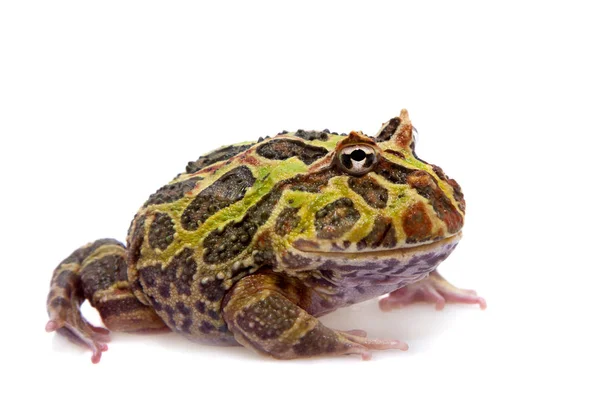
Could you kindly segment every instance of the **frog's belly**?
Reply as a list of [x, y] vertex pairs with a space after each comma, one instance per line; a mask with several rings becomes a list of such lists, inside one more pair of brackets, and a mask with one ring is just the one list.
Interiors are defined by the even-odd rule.
[[308, 275], [304, 280], [305, 284], [314, 289], [311, 303], [307, 310], [310, 314], [318, 316], [325, 314], [339, 308], [371, 299], [391, 292], [408, 284], [415, 282], [424, 278], [438, 266], [455, 249], [461, 236], [460, 234], [435, 243], [397, 251], [374, 252], [358, 254], [336, 255], [322, 253], [310, 255], [313, 259], [311, 265], [316, 266], [316, 272], [312, 274], [306, 270]]

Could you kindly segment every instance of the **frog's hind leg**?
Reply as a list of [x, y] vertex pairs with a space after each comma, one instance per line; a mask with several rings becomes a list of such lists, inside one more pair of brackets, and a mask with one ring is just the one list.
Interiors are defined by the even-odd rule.
[[370, 350], [398, 349], [405, 350], [409, 347], [403, 342], [396, 340], [371, 339], [366, 337], [366, 333], [360, 330], [348, 331], [340, 331], [328, 328], [304, 310], [301, 306], [309, 297], [309, 289], [305, 287], [295, 286], [284, 278], [270, 274], [258, 274], [248, 276], [239, 281], [230, 291], [224, 300], [223, 315], [229, 329], [239, 343], [260, 353], [281, 359], [305, 358], [315, 356], [357, 354], [364, 359], [370, 359]]
[[119, 331], [149, 331], [165, 329], [165, 325], [152, 309], [138, 301], [130, 289], [127, 277], [126, 251], [124, 245], [113, 239], [102, 239], [89, 244], [75, 251], [55, 269], [51, 282], [47, 303], [49, 318], [46, 328], [48, 332], [56, 331], [73, 341], [89, 348], [93, 351], [92, 362], [99, 362], [102, 352], [107, 350], [109, 330], [91, 325], [81, 314], [80, 307], [84, 300], [88, 300], [98, 311], [107, 329]]
[[392, 292], [386, 297], [380, 300], [379, 305], [382, 311], [389, 311], [396, 308], [401, 308], [408, 305], [419, 302], [435, 303], [435, 308], [439, 310], [443, 309], [446, 303], [455, 303], [478, 304], [482, 310], [487, 307], [486, 301], [473, 290], [461, 289], [456, 287], [451, 284], [436, 271], [434, 271], [426, 278], [398, 289]]

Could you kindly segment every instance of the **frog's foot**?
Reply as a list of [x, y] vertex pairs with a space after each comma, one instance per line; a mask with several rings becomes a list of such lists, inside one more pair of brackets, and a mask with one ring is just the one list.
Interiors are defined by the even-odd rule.
[[396, 308], [400, 308], [418, 302], [427, 302], [435, 304], [436, 309], [440, 310], [443, 309], [446, 303], [478, 304], [483, 311], [487, 306], [486, 301], [473, 290], [460, 289], [454, 286], [447, 281], [435, 270], [425, 279], [398, 289], [379, 301], [380, 310], [389, 311]]
[[242, 278], [231, 290], [224, 301], [223, 315], [228, 327], [239, 343], [260, 353], [281, 359], [287, 359], [354, 354], [359, 355], [365, 360], [371, 359], [371, 350], [383, 350], [390, 349], [407, 350], [408, 346], [404, 342], [397, 340], [373, 339], [366, 337], [366, 332], [361, 330], [341, 331], [328, 328], [298, 305], [303, 302], [306, 289], [301, 290], [289, 283], [281, 285], [283, 279], [275, 279], [270, 275], [255, 274]]
[[[51, 315], [51, 318], [46, 325], [46, 332], [52, 332], [56, 331], [60, 334], [66, 337], [74, 343], [79, 344], [92, 350], [92, 363], [99, 363], [102, 353], [108, 350], [107, 342], [109, 341], [109, 331], [100, 327], [96, 327], [91, 324], [83, 317], [79, 311], [79, 307], [71, 307], [67, 306], [63, 309], [58, 309], [56, 315]], [[62, 313], [66, 317], [59, 317]]]

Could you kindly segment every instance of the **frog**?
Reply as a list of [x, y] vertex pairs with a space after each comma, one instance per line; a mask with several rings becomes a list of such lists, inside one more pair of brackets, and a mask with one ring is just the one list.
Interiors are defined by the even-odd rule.
[[[465, 215], [465, 200], [460, 185], [437, 166], [418, 157], [415, 152], [416, 134], [406, 110], [384, 123], [372, 137], [356, 130], [347, 134], [321, 130], [283, 131], [275, 135], [220, 148], [188, 163], [185, 170], [149, 197], [132, 219], [125, 244], [113, 239], [99, 239], [76, 250], [54, 269], [46, 302], [49, 319], [45, 331], [55, 332], [92, 350], [92, 362], [99, 362], [113, 331], [136, 333], [173, 331], [199, 343], [228, 346], [240, 345], [276, 359], [290, 359], [324, 356], [356, 355], [368, 360], [374, 350], [408, 350], [408, 346], [403, 340], [371, 338], [363, 329], [343, 330], [328, 328], [318, 318], [339, 308], [378, 298], [381, 310], [388, 311], [419, 302], [430, 302], [439, 310], [447, 303], [478, 304], [484, 310], [487, 302], [474, 291], [456, 288], [440, 275], [436, 267], [452, 253], [461, 239]], [[86, 300], [97, 310], [105, 327], [94, 326], [82, 315], [81, 305]]]

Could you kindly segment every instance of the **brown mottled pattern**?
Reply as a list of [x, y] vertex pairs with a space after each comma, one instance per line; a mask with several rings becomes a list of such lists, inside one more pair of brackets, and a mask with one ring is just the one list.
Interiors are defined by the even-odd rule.
[[203, 258], [206, 263], [213, 264], [229, 260], [240, 254], [243, 250], [249, 246], [258, 228], [264, 224], [269, 218], [273, 209], [281, 196], [282, 190], [278, 187], [267, 194], [247, 211], [243, 219], [239, 222], [231, 222], [226, 225], [224, 229], [216, 229], [208, 234], [204, 241], [203, 247], [205, 249]]
[[193, 258], [193, 251], [189, 248], [185, 248], [174, 257], [164, 270], [159, 265], [155, 265], [143, 268], [139, 270], [139, 274], [146, 288], [155, 287], [158, 294], [164, 299], [169, 299], [171, 296], [171, 283], [175, 284], [177, 290], [177, 294], [182, 295], [190, 295], [191, 291], [190, 286], [197, 267], [195, 260]]
[[327, 168], [314, 173], [302, 175], [298, 175], [282, 182], [279, 186], [292, 191], [300, 191], [314, 193], [318, 193], [325, 187], [326, 187], [330, 179], [340, 173], [332, 168]]
[[377, 164], [373, 171], [378, 174], [382, 176], [389, 181], [396, 184], [406, 184], [408, 175], [412, 172], [417, 171], [412, 169], [396, 164], [384, 159], [380, 159]]
[[95, 251], [102, 246], [107, 245], [118, 245], [123, 246], [123, 244], [117, 240], [113, 239], [106, 238], [97, 240], [90, 244], [82, 247], [73, 252], [70, 256], [63, 260], [60, 264], [76, 263], [80, 263], [91, 254]]
[[267, 245], [265, 246], [260, 246], [261, 250], [253, 251], [253, 255], [254, 265], [262, 267], [267, 266], [272, 268], [277, 265], [277, 259], [275, 254], [271, 248]]
[[201, 314], [205, 314], [206, 312], [206, 306], [204, 302], [200, 300], [197, 300], [194, 304], [194, 308]]
[[185, 333], [189, 334], [191, 333], [190, 329], [193, 323], [193, 320], [189, 318], [185, 318], [182, 322], [180, 326], [180, 330]]
[[146, 266], [138, 270], [138, 274], [142, 285], [146, 292], [155, 287], [161, 279], [162, 269], [160, 264], [156, 264], [152, 265]]
[[402, 217], [402, 226], [407, 236], [405, 241], [408, 243], [414, 243], [431, 239], [432, 233], [432, 222], [428, 216], [425, 206], [422, 202], [420, 202], [413, 205], [406, 210]]
[[69, 307], [71, 304], [70, 300], [64, 297], [54, 297], [49, 302], [49, 306], [56, 309]]
[[318, 140], [323, 141], [327, 141], [329, 137], [329, 132], [327, 131], [313, 131], [315, 130], [308, 131], [302, 130], [298, 130], [294, 135], [294, 136], [302, 138], [309, 141]]
[[333, 353], [339, 350], [343, 346], [338, 335], [333, 331], [319, 322], [312, 330], [308, 332], [301, 338], [297, 344], [292, 347], [293, 351], [298, 355], [304, 357]]
[[389, 140], [392, 136], [400, 124], [400, 122], [401, 122], [399, 117], [395, 117], [388, 121], [381, 131], [377, 136], [375, 139], [377, 142], [381, 142]]
[[155, 249], [165, 250], [174, 240], [175, 230], [174, 222], [168, 214], [162, 213], [155, 213], [153, 222], [150, 226], [148, 236], [148, 241], [151, 247]]
[[257, 147], [257, 154], [265, 158], [273, 160], [284, 160], [293, 157], [297, 157], [308, 166], [328, 153], [327, 149], [310, 145], [298, 140], [282, 139], [273, 139]]
[[55, 285], [60, 288], [67, 288], [77, 278], [75, 273], [69, 270], [62, 270], [64, 271], [60, 272], [54, 281], [54, 285]]
[[253, 206], [247, 212], [242, 221], [229, 223], [223, 230], [217, 229], [209, 233], [204, 240], [204, 261], [210, 264], [227, 261], [240, 254], [251, 243], [252, 239], [258, 228], [264, 224], [269, 218], [284, 189], [314, 192], [319, 192], [336, 173], [333, 169], [328, 168], [316, 173], [304, 175], [299, 175], [281, 182]]
[[186, 172], [190, 174], [201, 170], [206, 167], [221, 161], [227, 160], [247, 150], [253, 145], [249, 144], [250, 145], [234, 145], [223, 147], [214, 151], [210, 153], [199, 157], [197, 161], [190, 161], [186, 167]]
[[214, 302], [221, 300], [225, 293], [225, 289], [223, 286], [223, 281], [219, 279], [213, 278], [207, 278], [210, 280], [206, 281], [201, 281], [199, 285], [200, 293], [208, 299], [209, 301]]
[[374, 249], [379, 247], [392, 248], [396, 246], [397, 242], [395, 229], [390, 218], [378, 216], [375, 221], [373, 228], [369, 234], [358, 242], [357, 243], [357, 249], [362, 250], [368, 247]]
[[220, 210], [229, 206], [244, 198], [245, 191], [253, 185], [255, 181], [253, 174], [247, 166], [240, 166], [228, 172], [222, 176], [212, 184], [200, 192], [192, 202], [188, 206], [183, 213], [181, 219], [182, 226], [187, 230], [195, 230], [211, 216]]
[[[193, 256], [193, 249], [185, 248], [174, 257], [164, 270], [158, 265], [141, 268], [139, 273], [144, 291], [150, 298], [155, 309], [171, 329], [193, 336], [200, 334], [209, 336], [215, 339], [224, 334], [229, 335], [227, 329], [221, 329], [224, 323], [219, 312], [220, 303], [226, 291], [222, 280], [215, 277], [200, 277], [196, 282], [193, 278], [198, 268]], [[231, 338], [224, 338], [225, 342], [230, 342]], [[194, 291], [193, 284], [198, 290]]]
[[[308, 291], [303, 281], [299, 286], [288, 280], [286, 285], [284, 277], [270, 274], [257, 274], [245, 278], [238, 282], [225, 298], [223, 312], [228, 326], [239, 342], [260, 352], [281, 359], [286, 359], [328, 354], [344, 354], [356, 352], [357, 343], [349, 340], [343, 335], [322, 325], [317, 319], [306, 311], [314, 299], [312, 290]], [[329, 305], [334, 303], [320, 297], [322, 303]]]
[[161, 188], [155, 193], [151, 195], [144, 205], [144, 207], [155, 204], [171, 203], [184, 197], [185, 193], [189, 192], [194, 188], [198, 181], [202, 179], [201, 177], [193, 177], [187, 180], [171, 184], [166, 185]]
[[447, 181], [447, 177], [445, 173], [443, 172], [442, 168], [436, 165], [431, 164], [431, 166], [435, 174], [443, 181]]
[[180, 301], [176, 303], [176, 310], [181, 314], [186, 316], [191, 314], [191, 309], [185, 305], [182, 301]]
[[[449, 233], [456, 233], [462, 228], [463, 222], [463, 217], [440, 188], [435, 180], [428, 172], [421, 170], [413, 170], [390, 162], [386, 160], [381, 160], [374, 171], [391, 182], [397, 184], [408, 184], [413, 188], [423, 197], [429, 200], [437, 215], [446, 223]], [[459, 203], [463, 193], [459, 190], [457, 195], [455, 190], [455, 194], [459, 199]]]
[[463, 193], [461, 188], [457, 182], [453, 179], [450, 179], [439, 166], [431, 165], [436, 175], [442, 180], [448, 183], [452, 187], [453, 191], [453, 196], [457, 203], [460, 210], [464, 213], [465, 211], [465, 202]]
[[288, 251], [282, 256], [282, 260], [284, 264], [291, 268], [305, 268], [312, 264], [312, 259], [296, 254], [292, 251]]
[[284, 236], [291, 232], [298, 224], [300, 222], [300, 218], [298, 215], [298, 208], [287, 207], [283, 209], [277, 218], [275, 225], [275, 233], [281, 236]]
[[448, 181], [449, 185], [453, 188], [453, 195], [454, 199], [458, 202], [459, 208], [463, 213], [465, 213], [466, 207], [465, 198], [464, 200], [464, 195], [461, 188], [457, 182], [453, 179], [449, 179]]
[[160, 277], [162, 266], [159, 262], [158, 264], [149, 265], [141, 268], [136, 267], [132, 269], [130, 267], [129, 271], [134, 271], [129, 273], [131, 278], [130, 285], [136, 297], [146, 305], [151, 305], [157, 311], [161, 311], [161, 305], [157, 300], [157, 287]]
[[290, 328], [291, 328], [299, 314], [298, 308], [293, 307], [289, 307], [289, 301], [284, 298], [280, 295], [274, 294], [256, 302], [248, 305], [236, 315], [236, 323], [247, 334], [255, 336], [262, 340], [272, 339], [277, 338]]
[[131, 266], [135, 266], [137, 263], [141, 255], [141, 249], [143, 245], [145, 234], [144, 228], [146, 219], [145, 215], [137, 215], [132, 223], [128, 237], [127, 248], [128, 264]]
[[378, 184], [374, 179], [368, 176], [364, 176], [362, 177], [350, 177], [348, 181], [349, 187], [363, 198], [367, 204], [375, 208], [386, 208], [388, 197], [388, 193], [387, 189]]
[[199, 326], [199, 329], [202, 333], [207, 334], [208, 334], [215, 330], [215, 329], [214, 325], [207, 321], [202, 321]]
[[135, 297], [132, 296], [121, 299], [111, 299], [104, 301], [100, 302], [98, 306], [99, 311], [103, 319], [110, 317], [122, 315], [129, 312], [138, 310], [145, 307], [143, 304], [138, 301]]
[[425, 171], [416, 171], [409, 177], [409, 183], [420, 195], [429, 200], [439, 218], [446, 223], [449, 233], [456, 233], [462, 228], [463, 222], [463, 217], [456, 209], [452, 203], [439, 187], [435, 180], [430, 174]]
[[[58, 265], [54, 271], [47, 300], [47, 306], [49, 315], [57, 315], [64, 319], [68, 313], [73, 311], [71, 299], [76, 299], [75, 304], [79, 304], [80, 300], [85, 296], [80, 273], [81, 264], [93, 253], [103, 246], [112, 246], [117, 245], [122, 246], [121, 243], [113, 239], [101, 239], [80, 248], [75, 251]], [[94, 276], [98, 281], [95, 285], [99, 287], [105, 287], [118, 279], [120, 275], [118, 265], [110, 270], [107, 277], [102, 271], [98, 271]], [[87, 292], [90, 302], [95, 289], [89, 288]]]
[[[302, 300], [307, 298], [305, 293], [306, 287], [293, 278], [268, 273], [266, 274], [254, 274], [241, 279], [227, 294], [223, 303], [223, 315], [229, 329], [235, 336], [239, 343], [249, 346], [263, 353], [279, 358], [289, 358], [293, 356], [290, 352], [289, 345], [283, 345], [280, 339], [282, 335], [292, 335], [288, 340], [294, 340], [294, 336], [303, 334], [302, 322], [298, 326], [298, 320], [307, 320], [312, 318], [298, 305]], [[295, 327], [300, 327], [299, 332]]]
[[85, 297], [89, 299], [93, 299], [93, 294], [98, 291], [107, 289], [117, 282], [127, 282], [127, 266], [125, 258], [125, 250], [122, 255], [111, 254], [98, 259], [86, 264], [81, 273], [81, 277], [82, 285]]
[[175, 256], [167, 266], [163, 273], [166, 281], [173, 282], [177, 290], [180, 295], [191, 295], [191, 285], [193, 281], [193, 277], [197, 270], [197, 264], [193, 256], [194, 252], [191, 248], [186, 247]]
[[[48, 298], [48, 312], [52, 323], [58, 326], [57, 332], [75, 341], [89, 346], [89, 326], [81, 314], [80, 305], [85, 298], [98, 310], [105, 326], [111, 330], [130, 331], [163, 329], [164, 325], [152, 308], [147, 307], [137, 300], [129, 289], [127, 278], [126, 251], [122, 244], [113, 239], [102, 239], [77, 250], [57, 267]], [[87, 261], [93, 255], [106, 245], [106, 251], [102, 257]]]
[[321, 239], [333, 239], [341, 237], [344, 233], [351, 229], [354, 224], [360, 219], [360, 214], [356, 209], [351, 199], [347, 198], [341, 198], [327, 205], [318, 211], [315, 216], [315, 226], [317, 233], [317, 237]]

